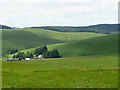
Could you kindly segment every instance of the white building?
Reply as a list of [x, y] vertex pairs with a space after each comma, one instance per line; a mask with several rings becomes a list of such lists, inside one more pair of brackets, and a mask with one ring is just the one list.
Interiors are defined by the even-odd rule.
[[30, 58], [25, 58], [25, 60], [30, 60]]
[[41, 59], [42, 57], [42, 55], [38, 55], [38, 58]]

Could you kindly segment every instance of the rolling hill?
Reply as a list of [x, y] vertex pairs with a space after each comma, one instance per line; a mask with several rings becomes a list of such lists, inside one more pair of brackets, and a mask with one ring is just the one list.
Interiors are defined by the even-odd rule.
[[[112, 34], [112, 35], [89, 32], [58, 32], [53, 30], [49, 30], [44, 28], [24, 28], [22, 29], [3, 29], [2, 32], [2, 43], [3, 53], [4, 57], [2, 57], [2, 61], [0, 64], [2, 63], [2, 87], [5, 88], [59, 88], [118, 88], [118, 35], [116, 34]], [[9, 53], [11, 49], [19, 49], [19, 51], [21, 51], [25, 52], [34, 50], [36, 48], [45, 45], [48, 47], [48, 50], [57, 49], [62, 57], [63, 58], [47, 58], [31, 60], [27, 61], [28, 60], [5, 61], [8, 57], [12, 58], [12, 54], [10, 55]]]
[[4, 25], [0, 25], [0, 29], [11, 29], [11, 27]]
[[[75, 57], [82, 56], [97, 55], [105, 55], [118, 54], [118, 35], [116, 34], [112, 35], [102, 36], [98, 37], [90, 38], [82, 40], [73, 41], [73, 42], [60, 43], [47, 45], [49, 51], [53, 49], [58, 49], [59, 52], [63, 59], [63, 57]], [[26, 53], [27, 51], [32, 52], [38, 47], [36, 47], [32, 48], [23, 50], [21, 51]], [[9, 55], [9, 58], [12, 58], [12, 55]]]
[[2, 32], [2, 37], [3, 51], [3, 55], [8, 54], [9, 54], [9, 53], [11, 49], [15, 49], [18, 48], [20, 50], [32, 48], [39, 46], [42, 46], [51, 44], [62, 43], [69, 42], [73, 41], [86, 39], [100, 36], [104, 36], [105, 34], [88, 33], [74, 33], [66, 32], [68, 33], [62, 32], [60, 32], [52, 31], [44, 29], [39, 29], [27, 28], [25, 29], [9, 29], [11, 30], [3, 29]]
[[[84, 40], [77, 41], [68, 43], [55, 47], [55, 49], [58, 49], [60, 53], [61, 56], [64, 57], [73, 57], [80, 56], [95, 55], [99, 55], [110, 54], [114, 54], [116, 53], [117, 55], [118, 51], [118, 35], [114, 34], [116, 35], [111, 35], [99, 37], [92, 38]], [[53, 49], [52, 45], [51, 47], [48, 48], [51, 48], [52, 46], [52, 50]]]
[[78, 26], [77, 27], [71, 26], [53, 26], [39, 27], [30, 27], [33, 28], [42, 28], [55, 31], [64, 32], [91, 32], [98, 33], [111, 34], [118, 33], [118, 28], [119, 24], [99, 24], [97, 25], [86, 26], [82, 27]]

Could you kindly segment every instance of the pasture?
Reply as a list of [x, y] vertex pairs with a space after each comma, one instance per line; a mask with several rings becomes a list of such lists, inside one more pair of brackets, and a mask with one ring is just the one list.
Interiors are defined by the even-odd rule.
[[62, 43], [69, 42], [73, 41], [86, 39], [94, 37], [103, 36], [106, 34], [87, 33], [73, 33], [67, 32], [69, 33], [60, 32], [52, 31], [44, 29], [35, 29], [29, 28], [25, 28], [23, 29], [15, 29], [11, 30], [13, 29], [8, 30], [4, 29], [2, 31], [2, 37], [3, 55], [8, 54], [9, 54], [9, 53], [11, 49], [15, 49], [18, 48], [20, 50], [28, 49], [40, 46], [48, 45], [53, 44]]
[[118, 56], [115, 54], [111, 55], [107, 55], [95, 56], [85, 56], [68, 58], [50, 59], [37, 60], [25, 61], [21, 61], [7, 62], [3, 60], [3, 65], [2, 69], [3, 75], [2, 79], [3, 85], [2, 83], [3, 88], [117, 88], [118, 86]]
[[[80, 56], [95, 55], [101, 55], [112, 54], [116, 53], [117, 55], [118, 51], [118, 35], [116, 34], [114, 35], [103, 36], [99, 37], [91, 38], [83, 40], [76, 41], [60, 45], [57, 46], [53, 49], [58, 49], [58, 52], [59, 50], [61, 56], [64, 57], [73, 57]], [[49, 47], [52, 48], [52, 46]]]
[[[73, 57], [80, 56], [95, 55], [102, 55], [111, 54], [118, 53], [118, 35], [116, 34], [112, 35], [108, 35], [99, 37], [95, 37], [82, 40], [79, 40], [71, 42], [63, 43], [51, 44], [47, 45], [48, 49], [48, 50], [57, 49], [62, 57]], [[21, 51], [26, 53], [27, 51], [32, 52], [37, 48], [39, 47], [36, 47], [32, 48], [23, 50]], [[13, 55], [9, 55], [8, 59], [9, 58], [12, 58]]]
[[[117, 56], [118, 50], [118, 36], [117, 34], [111, 35], [95, 33], [85, 32], [58, 32], [50, 30], [39, 28], [24, 28], [22, 29], [13, 29], [8, 30], [4, 29], [2, 32], [3, 34], [3, 38], [2, 42], [3, 50], [2, 71], [3, 72], [2, 77], [2, 87], [5, 88], [117, 88], [118, 86], [118, 54]], [[12, 55], [9, 55], [10, 50], [13, 49], [20, 49], [18, 50], [26, 53], [27, 51], [32, 52], [38, 47], [43, 46], [44, 46], [45, 44], [48, 48], [48, 50], [57, 49], [62, 57], [63, 58], [54, 58], [37, 60], [23, 61], [17, 60], [19, 61], [5, 61], [6, 58], [12, 58]]]

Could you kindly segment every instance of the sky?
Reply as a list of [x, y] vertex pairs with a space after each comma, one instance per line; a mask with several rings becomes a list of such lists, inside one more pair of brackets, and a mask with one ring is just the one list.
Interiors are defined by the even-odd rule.
[[118, 23], [118, 0], [1, 0], [0, 3], [0, 24], [6, 25], [14, 27], [21, 27], [38, 26], [84, 26], [100, 24], [114, 24]]

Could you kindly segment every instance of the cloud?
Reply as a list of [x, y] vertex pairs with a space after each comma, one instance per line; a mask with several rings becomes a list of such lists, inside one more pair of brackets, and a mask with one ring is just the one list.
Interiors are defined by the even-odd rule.
[[41, 2], [39, 3], [44, 2], [83, 2], [87, 3], [95, 1], [93, 0], [9, 0], [11, 1], [7, 0], [1, 0], [1, 3], [12, 2], [12, 3], [15, 2], [21, 2], [25, 3], [28, 2], [26, 3], [31, 2]]
[[21, 27], [35, 25], [74, 25], [85, 25], [103, 23], [117, 23], [117, 12], [118, 14], [117, 8], [118, 0], [79, 0], [1, 0], [0, 13], [1, 20], [0, 21], [1, 24], [6, 24], [12, 26], [19, 26]]

